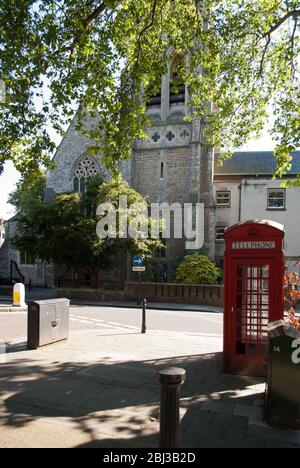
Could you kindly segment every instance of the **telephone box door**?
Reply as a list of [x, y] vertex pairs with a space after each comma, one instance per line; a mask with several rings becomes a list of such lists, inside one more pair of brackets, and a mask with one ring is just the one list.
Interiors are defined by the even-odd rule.
[[230, 342], [232, 347], [231, 352], [231, 364], [233, 372], [245, 371], [250, 374], [265, 375], [265, 361], [267, 356], [268, 342], [268, 323], [273, 320], [272, 313], [274, 309], [275, 294], [271, 286], [271, 279], [275, 273], [275, 262], [271, 259], [242, 259], [232, 261], [232, 278], [231, 319]]

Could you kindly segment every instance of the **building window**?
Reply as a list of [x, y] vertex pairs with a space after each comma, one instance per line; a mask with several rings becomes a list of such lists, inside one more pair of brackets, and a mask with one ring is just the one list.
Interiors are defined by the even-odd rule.
[[167, 253], [166, 248], [166, 246], [162, 247], [160, 247], [156, 249], [155, 253], [155, 257], [158, 258], [166, 258]]
[[161, 164], [160, 177], [162, 179], [164, 179], [164, 163], [162, 162]]
[[159, 236], [162, 246], [156, 248], [155, 253], [155, 257], [158, 258], [166, 258], [167, 254], [167, 245], [166, 241], [163, 237], [163, 232], [161, 231]]
[[224, 242], [224, 237], [225, 231], [227, 227], [228, 226], [218, 226], [217, 228], [216, 226], [215, 237], [216, 242]]
[[35, 260], [33, 256], [28, 253], [29, 252], [23, 251], [25, 252], [20, 252], [20, 264], [23, 265], [33, 265], [35, 264]]
[[179, 78], [178, 73], [174, 72], [172, 76], [170, 84], [170, 106], [175, 105], [184, 105], [185, 103], [186, 86]]
[[156, 108], [160, 108], [161, 106], [162, 97], [162, 93], [161, 89], [162, 88], [158, 89], [156, 93], [152, 95], [148, 100], [146, 104], [147, 109]]
[[229, 191], [217, 191], [216, 198], [217, 196], [217, 206], [220, 207], [230, 207], [231, 205], [231, 192]]
[[268, 192], [268, 209], [273, 210], [281, 210], [286, 208], [286, 190], [284, 189], [269, 189]]
[[94, 160], [90, 156], [86, 156], [80, 160], [77, 164], [74, 170], [74, 191], [78, 193], [86, 193], [87, 182], [89, 178], [95, 177], [99, 174], [99, 170]]

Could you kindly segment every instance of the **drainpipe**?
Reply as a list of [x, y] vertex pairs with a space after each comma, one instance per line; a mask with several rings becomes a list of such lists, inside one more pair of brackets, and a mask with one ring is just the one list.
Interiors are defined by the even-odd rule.
[[241, 205], [242, 201], [242, 183], [240, 183], [239, 186], [239, 223], [241, 220], [241, 213], [242, 209]]

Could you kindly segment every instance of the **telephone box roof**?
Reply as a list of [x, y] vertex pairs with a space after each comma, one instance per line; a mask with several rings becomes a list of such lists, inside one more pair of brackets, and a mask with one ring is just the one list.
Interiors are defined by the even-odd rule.
[[249, 220], [247, 221], [242, 221], [230, 227], [229, 227], [225, 230], [225, 234], [229, 234], [228, 233], [240, 228], [240, 227], [244, 227], [252, 225], [265, 225], [280, 231], [285, 232], [285, 227], [281, 224], [274, 221], [268, 220]]

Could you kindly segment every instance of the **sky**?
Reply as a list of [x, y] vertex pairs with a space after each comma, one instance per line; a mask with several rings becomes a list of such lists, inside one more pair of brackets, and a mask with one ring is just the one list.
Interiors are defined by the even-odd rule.
[[[9, 194], [15, 190], [17, 182], [20, 180], [20, 175], [11, 162], [7, 162], [4, 166], [4, 171], [0, 177], [0, 218], [8, 219], [15, 214], [14, 207], [8, 203]], [[61, 141], [61, 137], [49, 126], [48, 130], [51, 137], [54, 142], [58, 145]]]
[[[20, 177], [18, 172], [14, 168], [12, 162], [5, 163], [4, 172], [0, 178], [0, 218], [7, 219], [15, 214], [14, 209], [8, 202], [8, 197], [10, 193], [14, 190], [18, 181]], [[274, 143], [272, 140], [267, 128], [266, 128], [261, 138], [257, 140], [250, 141], [247, 145], [240, 149], [240, 151], [246, 150], [251, 151], [259, 151], [270, 150], [274, 149]]]

